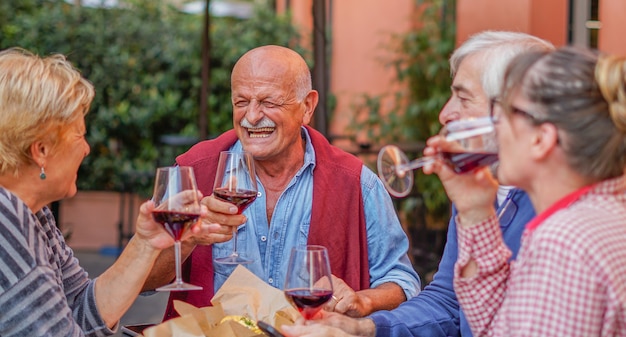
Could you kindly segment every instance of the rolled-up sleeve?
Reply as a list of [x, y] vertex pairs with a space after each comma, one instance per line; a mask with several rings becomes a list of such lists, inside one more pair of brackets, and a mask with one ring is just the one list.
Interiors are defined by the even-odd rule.
[[420, 278], [414, 269], [408, 256], [409, 240], [400, 223], [390, 196], [377, 176], [369, 169], [364, 167], [361, 173], [361, 184], [366, 222], [368, 246], [368, 259], [370, 271], [370, 284], [372, 288], [384, 283], [391, 282], [398, 284], [404, 291], [407, 299], [417, 295], [421, 288]]

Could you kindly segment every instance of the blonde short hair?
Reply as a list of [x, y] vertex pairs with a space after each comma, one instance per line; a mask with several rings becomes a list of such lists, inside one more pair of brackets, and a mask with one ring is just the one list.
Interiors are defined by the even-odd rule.
[[87, 113], [94, 96], [94, 86], [80, 74], [63, 55], [57, 54], [42, 58], [21, 48], [13, 48], [0, 52], [0, 175], [13, 171], [16, 175], [21, 166], [31, 163], [30, 146], [37, 141], [46, 140], [56, 145], [63, 135], [68, 125]]

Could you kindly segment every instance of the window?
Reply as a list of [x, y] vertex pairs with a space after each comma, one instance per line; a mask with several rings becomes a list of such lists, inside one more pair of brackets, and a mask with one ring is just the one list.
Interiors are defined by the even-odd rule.
[[599, 0], [570, 0], [569, 21], [569, 32], [568, 41], [570, 44], [587, 47], [597, 48], [598, 44], [598, 30], [601, 29], [601, 23], [599, 20], [598, 7], [599, 9]]

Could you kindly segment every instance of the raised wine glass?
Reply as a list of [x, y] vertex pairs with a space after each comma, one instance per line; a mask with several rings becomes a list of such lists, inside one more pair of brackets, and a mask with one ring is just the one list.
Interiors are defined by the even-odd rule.
[[426, 156], [410, 161], [404, 152], [394, 145], [386, 145], [379, 152], [377, 162], [378, 174], [389, 193], [395, 197], [404, 197], [409, 194], [413, 183], [413, 170], [433, 162], [437, 157], [442, 158], [455, 172], [460, 173], [468, 172], [477, 168], [493, 164], [498, 160], [497, 149], [497, 144], [494, 125], [490, 117], [464, 119], [450, 122], [443, 127], [439, 134], [445, 138], [451, 150], [439, 154], [435, 156]]
[[[235, 204], [238, 208], [238, 214], [240, 214], [257, 198], [257, 184], [253, 158], [250, 153], [244, 152], [223, 151], [220, 153], [213, 192], [214, 196], [222, 200]], [[241, 255], [237, 249], [237, 236], [238, 228], [233, 226], [233, 252], [228, 256], [214, 259], [215, 262], [223, 264], [250, 264], [253, 260]]]
[[181, 238], [186, 230], [200, 218], [201, 209], [197, 192], [197, 185], [192, 167], [176, 166], [172, 167], [162, 167], [157, 169], [156, 173], [154, 189], [152, 200], [155, 204], [155, 208], [152, 213], [154, 220], [162, 225], [165, 230], [175, 239], [175, 252], [176, 278], [174, 282], [170, 284], [156, 289], [158, 291], [178, 291], [201, 290], [202, 287], [183, 282], [181, 274], [181, 253], [180, 255]]
[[298, 310], [306, 320], [311, 319], [333, 295], [333, 290], [330, 267], [327, 249], [323, 246], [315, 245], [306, 245], [292, 248], [287, 271], [284, 289], [285, 296]]

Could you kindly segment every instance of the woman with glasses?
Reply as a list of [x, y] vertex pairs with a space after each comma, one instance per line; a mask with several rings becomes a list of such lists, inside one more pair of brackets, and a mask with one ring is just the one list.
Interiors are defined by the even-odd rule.
[[[492, 101], [491, 112], [498, 134], [500, 163], [497, 172], [500, 183], [518, 186], [527, 192], [538, 215], [526, 226], [517, 260], [508, 262], [511, 253], [503, 241], [494, 207], [497, 185], [487, 168], [458, 176], [439, 162], [425, 168], [424, 172], [438, 174], [457, 209], [459, 255], [455, 268], [455, 291], [474, 334], [480, 336], [626, 336], [626, 183], [623, 176], [626, 157], [626, 57], [601, 55], [589, 50], [566, 47], [553, 52], [524, 54], [513, 61], [507, 70], [501, 98]], [[445, 144], [438, 136], [429, 140], [425, 153], [431, 155], [445, 148]]]

